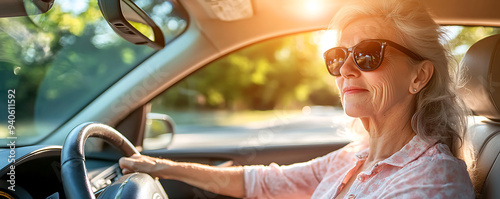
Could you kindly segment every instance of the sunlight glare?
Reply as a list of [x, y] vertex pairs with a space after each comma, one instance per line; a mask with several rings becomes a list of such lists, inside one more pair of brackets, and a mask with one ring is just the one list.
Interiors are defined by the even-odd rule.
[[333, 30], [327, 30], [323, 32], [320, 38], [318, 45], [322, 56], [322, 53], [329, 49], [337, 46], [337, 31]]
[[70, 0], [58, 0], [57, 3], [58, 4], [61, 6], [61, 10], [64, 12], [70, 12], [75, 16], [77, 16], [86, 11], [87, 11], [88, 7], [88, 0], [80, 0], [76, 1]]
[[307, 0], [309, 1], [305, 1], [305, 8], [307, 11], [307, 12], [312, 14], [313, 13], [318, 13], [318, 11], [319, 11], [321, 7], [319, 2], [317, 1], [319, 0]]

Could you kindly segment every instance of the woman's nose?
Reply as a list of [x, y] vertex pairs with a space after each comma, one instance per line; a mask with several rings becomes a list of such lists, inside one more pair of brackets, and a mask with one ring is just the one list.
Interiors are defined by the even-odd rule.
[[342, 77], [347, 78], [357, 77], [362, 73], [356, 65], [353, 59], [353, 54], [351, 53], [350, 52], [345, 62], [341, 67], [340, 69], [340, 73]]

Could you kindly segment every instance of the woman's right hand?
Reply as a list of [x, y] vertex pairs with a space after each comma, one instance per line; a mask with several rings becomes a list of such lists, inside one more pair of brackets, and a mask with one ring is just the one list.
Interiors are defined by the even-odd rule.
[[156, 158], [148, 156], [135, 154], [129, 157], [124, 157], [120, 158], [119, 163], [121, 169], [123, 174], [138, 172], [146, 173], [150, 174], [153, 178], [166, 178], [167, 176], [165, 170], [175, 162], [169, 160]]
[[170, 160], [151, 157], [143, 155], [134, 155], [129, 157], [122, 157], [119, 162], [123, 174], [138, 172], [147, 173], [156, 178], [179, 180], [186, 183], [214, 193], [241, 198], [245, 196], [244, 177], [243, 167], [217, 167], [195, 163], [181, 162], [175, 162]]

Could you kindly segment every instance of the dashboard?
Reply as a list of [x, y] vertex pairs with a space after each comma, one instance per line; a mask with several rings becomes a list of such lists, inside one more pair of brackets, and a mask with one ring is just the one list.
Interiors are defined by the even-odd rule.
[[[61, 146], [29, 146], [25, 147], [16, 148], [14, 152], [10, 149], [0, 149], [0, 198], [15, 199], [30, 199], [34, 198], [53, 199], [66, 198], [64, 192], [63, 183], [61, 179]], [[100, 191], [120, 177], [121, 173], [117, 161], [103, 160], [87, 160], [86, 163], [89, 179], [91, 183], [93, 191], [98, 195]], [[15, 161], [8, 156], [13, 157], [11, 153], [15, 153]]]
[[[9, 157], [12, 153], [10, 149], [4, 148], [0, 149], [0, 199], [39, 199], [53, 199], [66, 198], [61, 175], [61, 146], [46, 146], [36, 145], [24, 147], [15, 148], [15, 162]], [[87, 171], [87, 175], [91, 184], [91, 188], [97, 198], [103, 190], [122, 176], [121, 171], [117, 163], [122, 154], [117, 150], [106, 149], [93, 152], [86, 150], [85, 159], [85, 164]], [[171, 180], [160, 180], [160, 182], [170, 198], [193, 198], [204, 196], [205, 191], [182, 182]], [[177, 161], [195, 162], [217, 166], [227, 166], [234, 165], [232, 161], [228, 160], [197, 158], [184, 159], [172, 156]], [[215, 198], [229, 198], [231, 197], [218, 196]]]
[[[60, 173], [60, 162], [61, 146], [31, 146], [27, 147], [16, 148], [14, 153], [9, 149], [2, 149], [0, 152], [0, 157], [5, 157], [0, 160], [0, 194], [3, 194], [7, 198], [23, 199], [40, 198], [64, 198], [64, 193]], [[12, 157], [13, 154], [15, 158], [14, 162]], [[11, 158], [6, 158], [10, 156]]]

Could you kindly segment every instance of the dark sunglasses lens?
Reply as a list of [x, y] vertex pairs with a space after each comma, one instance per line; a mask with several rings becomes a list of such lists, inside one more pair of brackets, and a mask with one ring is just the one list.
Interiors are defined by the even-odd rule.
[[346, 57], [346, 53], [343, 49], [339, 48], [335, 48], [330, 50], [329, 50], [326, 55], [325, 58], [327, 68], [330, 74], [334, 76], [339, 76], [340, 74], [340, 67], [344, 64]]
[[365, 43], [361, 43], [354, 49], [353, 56], [360, 70], [365, 71], [370, 71], [375, 70], [379, 66], [382, 59], [382, 47], [381, 43], [377, 42], [363, 42]]

